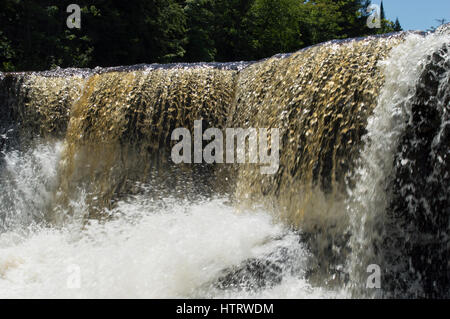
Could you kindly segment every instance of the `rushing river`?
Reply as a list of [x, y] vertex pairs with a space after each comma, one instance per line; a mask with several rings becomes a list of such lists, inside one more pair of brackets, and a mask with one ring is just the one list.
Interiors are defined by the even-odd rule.
[[[448, 297], [450, 284], [448, 263], [450, 183], [449, 35], [441, 34], [404, 34], [330, 43], [251, 64], [144, 67], [93, 72], [84, 70], [58, 74], [7, 74], [0, 77], [2, 92], [0, 176], [0, 298], [327, 298], [376, 297]], [[166, 161], [171, 131], [177, 127], [190, 127], [196, 118], [216, 127], [269, 127], [281, 129], [280, 169], [274, 176], [261, 175], [258, 168], [247, 164], [215, 169], [222, 164], [180, 167]], [[382, 272], [380, 289], [367, 288], [368, 265], [379, 265]]]

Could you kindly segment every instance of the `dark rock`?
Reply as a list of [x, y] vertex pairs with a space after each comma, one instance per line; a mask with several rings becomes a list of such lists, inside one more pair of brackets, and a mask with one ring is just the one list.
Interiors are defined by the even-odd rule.
[[388, 212], [387, 234], [384, 244], [384, 256], [388, 266], [386, 277], [391, 286], [387, 295], [393, 297], [446, 298], [450, 297], [450, 274], [449, 270], [450, 250], [450, 126], [450, 69], [449, 46], [445, 46], [429, 57], [428, 62], [418, 82], [416, 93], [412, 101], [412, 118], [399, 145], [398, 153], [395, 159], [395, 177], [392, 184], [393, 196]]

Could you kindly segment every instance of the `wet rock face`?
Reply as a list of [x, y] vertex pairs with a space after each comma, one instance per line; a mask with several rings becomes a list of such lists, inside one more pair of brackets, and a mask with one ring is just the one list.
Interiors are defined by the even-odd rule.
[[282, 263], [278, 262], [273, 262], [269, 260], [249, 259], [239, 267], [228, 270], [229, 272], [218, 279], [217, 287], [224, 290], [232, 288], [232, 289], [253, 291], [267, 287], [272, 287], [281, 283], [283, 274]]
[[[395, 178], [392, 186], [393, 192], [392, 202], [388, 211], [388, 234], [385, 243], [387, 249], [386, 258], [388, 266], [387, 281], [393, 284], [391, 291], [394, 297], [414, 297], [443, 298], [450, 296], [450, 240], [449, 236], [450, 210], [450, 72], [449, 44], [429, 57], [428, 63], [418, 82], [416, 94], [412, 101], [412, 117], [399, 146], [398, 153], [395, 159]], [[410, 286], [417, 286], [413, 290]]]
[[[272, 287], [280, 284], [286, 275], [295, 276], [300, 276], [305, 275], [302, 266], [301, 260], [303, 252], [296, 248], [279, 246], [275, 248], [273, 251], [264, 256], [257, 258], [251, 258], [244, 261], [241, 264], [225, 269], [216, 281], [213, 283], [214, 287], [222, 290], [231, 289], [241, 291], [257, 291], [263, 288]], [[301, 237], [298, 233], [298, 240], [301, 241]]]

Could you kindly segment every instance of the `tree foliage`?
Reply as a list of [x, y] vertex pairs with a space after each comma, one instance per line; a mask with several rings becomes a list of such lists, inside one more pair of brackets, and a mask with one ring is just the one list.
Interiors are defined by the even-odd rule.
[[340, 39], [401, 30], [400, 21], [393, 22], [383, 19], [381, 29], [368, 29], [366, 25], [367, 14], [366, 9], [370, 2], [366, 0], [159, 0], [81, 0], [77, 1], [82, 10], [81, 29], [69, 29], [65, 22], [70, 13], [65, 12], [72, 0], [1, 0], [0, 5], [0, 71], [42, 70], [57, 67], [85, 67], [127, 65], [142, 63], [255, 60], [283, 52], [291, 52], [310, 45], [333, 39]]

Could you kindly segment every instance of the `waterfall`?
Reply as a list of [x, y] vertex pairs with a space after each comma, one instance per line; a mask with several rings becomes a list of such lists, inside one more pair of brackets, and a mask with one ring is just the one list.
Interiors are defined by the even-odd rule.
[[[0, 297], [219, 297], [446, 297], [450, 287], [448, 258], [450, 189], [449, 144], [449, 35], [444, 28], [430, 34], [404, 33], [330, 42], [256, 62], [157, 65], [0, 74], [0, 258]], [[272, 175], [261, 174], [259, 164], [176, 164], [171, 160], [172, 130], [182, 127], [194, 132], [196, 121], [201, 121], [203, 129], [252, 128], [280, 129], [279, 171]], [[381, 270], [381, 289], [366, 288], [368, 265], [378, 265]], [[73, 270], [81, 276], [79, 289], [68, 288], [67, 277]]]
[[[400, 205], [400, 200], [393, 195], [392, 191], [404, 193], [402, 200], [410, 201], [409, 192], [403, 188], [418, 187], [418, 180], [413, 180], [409, 186], [399, 171], [407, 169], [410, 161], [425, 160], [419, 157], [409, 158], [397, 158], [398, 154], [407, 151], [403, 144], [408, 143], [414, 144], [418, 142], [406, 136], [408, 126], [413, 125], [413, 101], [424, 87], [430, 91], [438, 88], [429, 85], [422, 74], [427, 67], [431, 55], [436, 55], [448, 62], [448, 51], [440, 52], [438, 49], [449, 44], [449, 38], [432, 35], [425, 38], [415, 35], [407, 38], [405, 42], [393, 49], [390, 58], [382, 62], [381, 67], [385, 75], [385, 82], [373, 113], [368, 119], [367, 132], [363, 139], [365, 143], [359, 159], [358, 168], [355, 172], [356, 185], [350, 192], [349, 206], [352, 236], [351, 243], [352, 251], [350, 265], [350, 273], [357, 277], [366, 271], [365, 267], [370, 264], [379, 264], [385, 270], [396, 273], [404, 271], [400, 276], [406, 275], [408, 269], [389, 269], [398, 267], [410, 257], [405, 254], [405, 247], [397, 247], [396, 254], [401, 253], [400, 259], [388, 261], [384, 259], [386, 253], [390, 254], [390, 251], [384, 251], [387, 245], [395, 246], [400, 244], [401, 234], [411, 231], [399, 219], [395, 220], [391, 205]], [[404, 208], [401, 214], [410, 220], [416, 218], [415, 207]], [[438, 79], [436, 84], [446, 85], [445, 75], [443, 79]], [[429, 112], [425, 103], [418, 112]], [[416, 171], [412, 177], [410, 170], [408, 179], [418, 178]], [[443, 207], [437, 214], [444, 213], [447, 208]], [[448, 105], [440, 104], [441, 108], [445, 109]], [[443, 186], [449, 184], [444, 181], [440, 181]], [[391, 183], [397, 184], [393, 191]], [[409, 286], [414, 286], [412, 277]], [[448, 77], [448, 63], [445, 73]], [[354, 281], [361, 284], [360, 278]], [[401, 143], [402, 139], [409, 140]], [[424, 295], [417, 292], [419, 297]]]

